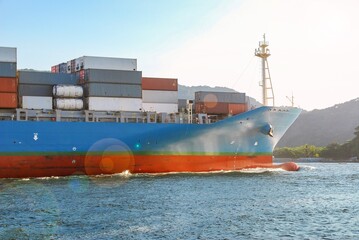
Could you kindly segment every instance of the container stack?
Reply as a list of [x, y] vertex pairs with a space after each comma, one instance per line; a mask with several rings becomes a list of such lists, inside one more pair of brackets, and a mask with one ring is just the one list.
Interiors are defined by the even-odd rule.
[[[142, 107], [142, 90], [141, 86], [142, 72], [137, 71], [137, 59], [118, 58], [84, 56], [66, 62], [66, 72], [69, 73], [76, 74], [77, 82], [83, 89], [83, 97], [85, 109], [96, 111], [140, 111]], [[62, 63], [51, 68], [56, 72], [58, 66], [61, 71]]]
[[195, 109], [196, 113], [216, 114], [227, 115], [235, 115], [247, 111], [246, 97], [245, 93], [233, 92], [209, 92], [201, 91], [195, 93]]
[[17, 81], [16, 77], [17, 63], [17, 57], [16, 48], [0, 47], [0, 108], [17, 108]]
[[142, 77], [142, 96], [143, 102], [142, 107], [144, 111], [151, 111], [161, 113], [174, 113], [178, 112], [178, 80], [171, 78], [156, 78]]
[[51, 72], [54, 73], [67, 73], [67, 63], [61, 63], [57, 65], [51, 67]]
[[141, 71], [132, 71], [117, 69], [118, 70], [98, 69], [84, 69], [78, 72], [79, 80], [84, 90], [85, 103], [88, 110], [101, 111], [140, 111], [142, 107], [142, 89], [141, 85], [142, 73]]
[[71, 85], [75, 85], [77, 83], [76, 74], [59, 73], [55, 73], [39, 71], [18, 71], [19, 93], [18, 91], [19, 96], [20, 106], [25, 109], [53, 109], [53, 86], [61, 84]]

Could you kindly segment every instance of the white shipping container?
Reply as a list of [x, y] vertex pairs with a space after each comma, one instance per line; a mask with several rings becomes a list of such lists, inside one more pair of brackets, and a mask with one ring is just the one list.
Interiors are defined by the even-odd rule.
[[79, 110], [83, 109], [83, 100], [81, 99], [66, 99], [56, 98], [58, 99], [54, 99], [54, 106], [56, 109], [69, 110]]
[[141, 111], [142, 105], [142, 99], [136, 98], [122, 98], [102, 97], [87, 97], [86, 100], [88, 106], [88, 110], [103, 111]]
[[0, 47], [0, 62], [17, 62], [17, 50], [16, 48], [8, 47]]
[[27, 109], [53, 109], [52, 100], [53, 102], [52, 97], [40, 96], [22, 96], [22, 108]]
[[142, 107], [143, 111], [148, 111], [160, 113], [177, 113], [178, 111], [178, 104], [170, 103], [147, 103], [143, 102]]
[[150, 103], [178, 103], [178, 91], [169, 91], [149, 90], [142, 90], [142, 96], [143, 102]]
[[84, 56], [77, 59], [75, 66], [76, 71], [79, 71], [83, 69], [99, 69], [116, 70], [120, 70], [137, 71], [137, 59], [117, 58], [103, 57], [85, 56]]
[[71, 85], [57, 85], [53, 86], [53, 93], [54, 97], [65, 97], [78, 98], [83, 96], [83, 89], [81, 86]]

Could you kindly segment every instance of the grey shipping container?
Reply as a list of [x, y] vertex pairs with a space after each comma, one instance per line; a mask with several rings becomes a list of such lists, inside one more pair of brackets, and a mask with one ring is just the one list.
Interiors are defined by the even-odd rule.
[[245, 93], [233, 92], [214, 92], [200, 91], [195, 93], [195, 101], [198, 102], [212, 102], [231, 103], [246, 103], [246, 95]]
[[187, 108], [187, 101], [191, 101], [192, 103], [192, 109], [194, 113], [195, 105], [194, 100], [180, 99], [178, 99], [178, 106], [179, 110], [183, 110], [182, 109], [186, 110]]
[[132, 84], [141, 84], [142, 82], [142, 72], [140, 71], [136, 71], [114, 70], [92, 69], [88, 69], [86, 70], [85, 71], [85, 82], [90, 82], [111, 83]]
[[49, 85], [66, 84], [70, 84], [74, 85], [77, 83], [76, 74], [58, 73], [45, 72], [35, 71], [19, 71], [19, 84], [34, 84]]
[[67, 63], [62, 63], [60, 64], [59, 65], [59, 73], [67, 73]]
[[48, 85], [30, 84], [19, 84], [19, 93], [18, 93], [20, 97], [23, 96], [53, 96], [53, 87], [52, 85]]
[[141, 85], [127, 84], [123, 84], [103, 83], [87, 83], [83, 85], [84, 91], [84, 96], [87, 97], [117, 97], [138, 98], [142, 98], [142, 89]]
[[10, 62], [14, 63], [17, 62], [17, 50], [16, 48], [8, 47], [0, 47], [0, 62]]
[[17, 69], [16, 68], [16, 63], [8, 62], [0, 62], [0, 77], [16, 77], [16, 73]]
[[186, 109], [187, 105], [187, 99], [178, 99], [178, 105], [179, 109], [183, 108]]

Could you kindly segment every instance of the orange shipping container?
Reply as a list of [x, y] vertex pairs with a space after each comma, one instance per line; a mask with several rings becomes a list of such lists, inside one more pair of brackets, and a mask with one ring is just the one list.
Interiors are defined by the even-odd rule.
[[195, 109], [196, 113], [218, 114], [228, 114], [235, 115], [247, 111], [247, 104], [234, 103], [214, 102], [196, 102], [195, 105]]
[[16, 108], [17, 106], [17, 94], [15, 93], [0, 93], [0, 108]]
[[196, 102], [195, 105], [195, 109], [196, 113], [200, 113], [215, 114], [228, 114], [228, 103], [214, 102]]
[[142, 80], [142, 90], [153, 90], [172, 91], [178, 91], [178, 81], [177, 79], [169, 78], [155, 78], [143, 77]]
[[15, 93], [17, 92], [17, 80], [16, 78], [12, 78], [0, 77], [0, 92]]
[[247, 104], [233, 103], [229, 103], [228, 106], [228, 113], [234, 115], [248, 111], [247, 110]]

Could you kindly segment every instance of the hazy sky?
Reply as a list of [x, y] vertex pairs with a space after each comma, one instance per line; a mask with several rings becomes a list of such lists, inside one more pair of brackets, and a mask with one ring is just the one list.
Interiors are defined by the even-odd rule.
[[295, 104], [307, 110], [324, 108], [359, 97], [359, 69], [358, 65], [359, 47], [359, 1], [355, 0], [126, 0], [65, 0], [59, 1], [37, 0], [0, 0], [0, 46], [18, 47], [18, 68], [31, 68], [39, 70], [49, 70], [52, 65], [85, 55], [138, 58], [138, 70], [143, 71], [143, 76], [168, 77], [178, 78], [180, 84], [191, 86], [197, 85], [226, 86], [261, 100], [261, 90], [258, 84], [260, 80], [260, 60], [254, 57], [254, 51], [265, 32], [272, 56], [268, 59], [276, 98], [276, 105], [291, 105], [286, 96], [295, 96]]

